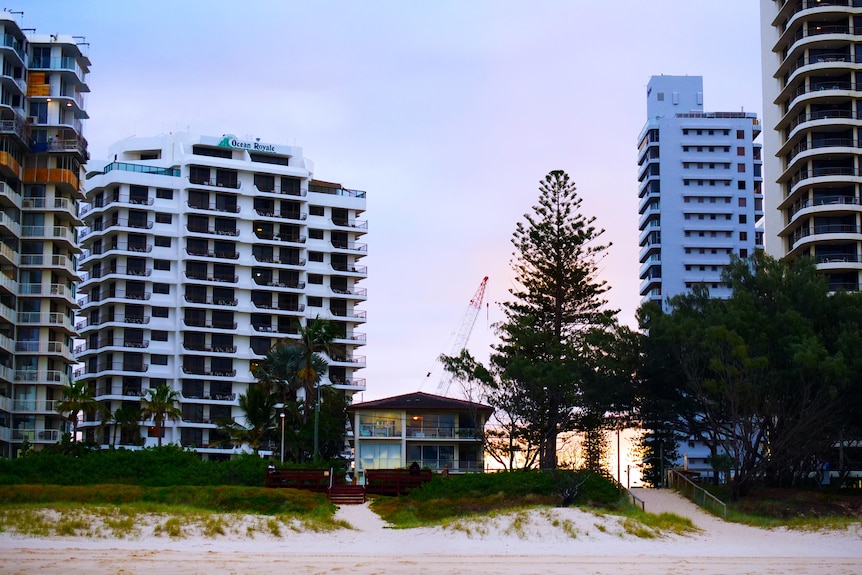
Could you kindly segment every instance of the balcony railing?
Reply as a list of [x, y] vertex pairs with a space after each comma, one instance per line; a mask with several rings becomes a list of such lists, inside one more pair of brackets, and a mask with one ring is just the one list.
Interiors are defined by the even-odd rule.
[[285, 212], [262, 209], [255, 209], [256, 214], [263, 217], [277, 218], [302, 221], [307, 219], [308, 214], [303, 212], [292, 212], [294, 211]]
[[859, 170], [851, 167], [824, 167], [822, 168], [815, 168], [812, 170], [805, 169], [798, 172], [790, 179], [790, 188], [802, 181], [814, 177], [846, 176], [855, 177], [861, 176]]
[[805, 198], [793, 204], [789, 211], [791, 216], [799, 211], [813, 206], [836, 205], [860, 205], [860, 198], [853, 196], [820, 196], [815, 198]]
[[259, 192], [293, 196], [297, 197], [306, 196], [307, 192], [304, 190], [294, 188], [284, 189], [278, 185], [260, 187], [255, 183], [255, 189]]
[[282, 259], [271, 256], [259, 255], [254, 255], [254, 259], [259, 262], [264, 263], [277, 264], [293, 266], [305, 266], [307, 262], [305, 258], [297, 257], [290, 257]]
[[334, 225], [341, 227], [348, 227], [350, 228], [367, 230], [368, 226], [368, 222], [361, 220], [354, 220], [342, 218], [332, 218], [331, 221]]
[[830, 147], [837, 147], [856, 148], [860, 147], [860, 142], [852, 138], [828, 138], [810, 142], [803, 140], [792, 149], [788, 156], [788, 161], [793, 159], [795, 156], [804, 151]]
[[220, 251], [198, 250], [190, 249], [185, 249], [186, 253], [191, 256], [224, 259], [232, 259], [234, 260], [239, 259], [239, 253], [235, 251], [232, 252]]
[[[292, 289], [304, 289], [306, 284], [304, 281], [281, 281], [275, 280], [270, 277], [261, 277], [255, 276], [254, 280], [257, 285], [272, 287]], [[258, 304], [254, 304], [260, 306]]]
[[81, 257], [81, 261], [88, 259], [88, 258], [109, 253], [112, 251], [126, 251], [134, 253], [150, 253], [153, 247], [151, 244], [135, 245], [130, 245], [118, 242], [107, 246], [94, 246], [87, 250], [86, 249]]
[[144, 363], [120, 362], [106, 362], [98, 362], [95, 366], [87, 366], [86, 369], [88, 373], [98, 373], [106, 371], [121, 371], [141, 373], [148, 371], [148, 364]]
[[20, 442], [27, 441], [30, 443], [55, 443], [59, 442], [61, 434], [61, 430], [55, 429], [12, 429], [12, 441]]
[[70, 377], [63, 372], [58, 370], [14, 370], [14, 382], [42, 383], [57, 384], [66, 384], [70, 383]]
[[334, 248], [339, 249], [351, 250], [352, 251], [367, 252], [367, 244], [363, 243], [359, 243], [347, 241], [333, 240], [332, 239], [331, 244]]
[[79, 331], [87, 327], [93, 326], [97, 326], [109, 323], [122, 323], [140, 325], [145, 325], [150, 323], [150, 316], [134, 316], [110, 315], [103, 318], [98, 317], [85, 319], [78, 322], [75, 327]]
[[241, 209], [240, 207], [235, 205], [229, 206], [221, 205], [217, 203], [212, 203], [204, 204], [192, 201], [188, 201], [187, 204], [189, 208], [201, 210], [221, 212], [224, 213], [240, 213]]
[[120, 347], [136, 349], [146, 349], [149, 345], [149, 340], [135, 340], [131, 339], [127, 340], [119, 338], [106, 338], [95, 341], [92, 347], [88, 341], [74, 347], [74, 353], [78, 355], [90, 350], [97, 350], [106, 347]]
[[135, 164], [124, 162], [113, 162], [105, 167], [102, 173], [106, 174], [113, 170], [120, 170], [124, 171], [176, 177], [181, 177], [181, 171], [177, 168], [163, 168], [146, 165]]
[[15, 344], [15, 351], [19, 353], [41, 353], [46, 354], [50, 353], [57, 354], [68, 354], [68, 348], [64, 343], [55, 341], [17, 341]]
[[223, 306], [238, 306], [238, 300], [236, 299], [219, 298], [215, 299], [203, 297], [198, 297], [187, 295], [185, 295], [184, 298], [186, 302], [190, 303]]
[[183, 348], [187, 350], [217, 353], [236, 353], [237, 349], [237, 346], [209, 346], [202, 344], [187, 343], [183, 342]]
[[211, 275], [203, 273], [185, 271], [185, 276], [189, 279], [204, 281], [228, 283], [236, 283], [239, 279], [237, 275], [232, 276], [218, 275]]
[[296, 234], [276, 234], [271, 232], [255, 231], [255, 235], [259, 239], [277, 241], [289, 243], [299, 243], [304, 244], [307, 240], [307, 236]]
[[842, 263], [859, 263], [862, 259], [857, 254], [830, 254], [828, 255], [820, 255], [816, 256], [816, 264]]
[[188, 179], [191, 185], [201, 185], [213, 187], [236, 189], [240, 189], [242, 182], [240, 181], [218, 180], [220, 179], [213, 180], [194, 177], [190, 176]]
[[29, 399], [25, 400], [18, 399], [13, 400], [12, 407], [13, 411], [18, 412], [31, 412], [35, 413], [52, 412], [56, 412], [56, 400], [43, 400]]
[[219, 229], [201, 226], [186, 225], [186, 227], [189, 232], [225, 236], [229, 236], [234, 237], [239, 236], [239, 230], [229, 230]]
[[198, 320], [187, 318], [183, 320], [183, 321], [186, 326], [191, 327], [199, 327], [211, 329], [223, 329], [232, 330], [237, 328], [237, 322], [207, 322], [204, 320]]
[[335, 271], [362, 274], [367, 274], [367, 266], [359, 266], [348, 264], [331, 263], [330, 266]]
[[182, 370], [184, 374], [216, 377], [236, 377], [236, 370], [221, 370], [211, 371], [204, 368], [196, 368], [183, 366]]
[[135, 277], [149, 277], [152, 273], [152, 268], [136, 267], [129, 268], [126, 266], [115, 265], [105, 269], [93, 269], [83, 274], [85, 281], [95, 279], [103, 278], [110, 275], [125, 275]]
[[407, 438], [447, 438], [470, 439], [478, 439], [480, 436], [480, 429], [469, 427], [430, 427], [424, 426], [420, 428], [416, 428], [407, 426]]
[[822, 224], [816, 225], [812, 228], [804, 226], [799, 228], [793, 233], [792, 238], [794, 244], [800, 240], [811, 235], [832, 234], [838, 233], [847, 234], [860, 234], [860, 226], [853, 224]]

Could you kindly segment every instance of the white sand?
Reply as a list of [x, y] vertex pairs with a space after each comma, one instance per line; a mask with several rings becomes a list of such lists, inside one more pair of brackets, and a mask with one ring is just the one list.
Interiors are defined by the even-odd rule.
[[336, 515], [356, 528], [325, 533], [283, 531], [279, 538], [259, 530], [250, 538], [239, 532], [212, 537], [196, 536], [175, 540], [147, 532], [129, 539], [47, 538], [29, 538], [0, 533], [0, 573], [33, 574], [207, 574], [338, 573], [362, 575], [397, 573], [437, 575], [480, 574], [608, 574], [641, 575], [673, 573], [700, 574], [862, 574], [862, 525], [845, 532], [805, 532], [759, 529], [727, 523], [703, 513], [687, 500], [667, 491], [642, 490], [639, 494], [647, 503], [647, 512], [671, 511], [691, 518], [701, 532], [684, 536], [670, 535], [649, 539], [627, 534], [618, 518], [569, 509], [538, 510], [480, 520], [463, 520], [448, 528], [391, 529], [366, 506], [342, 506]]

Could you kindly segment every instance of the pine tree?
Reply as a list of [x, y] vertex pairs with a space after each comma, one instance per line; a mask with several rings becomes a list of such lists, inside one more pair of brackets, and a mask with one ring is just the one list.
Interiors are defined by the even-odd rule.
[[558, 170], [550, 172], [540, 184], [538, 204], [518, 223], [512, 239], [515, 250], [511, 264], [518, 286], [510, 290], [512, 300], [503, 304], [505, 319], [498, 327], [502, 341], [495, 348], [491, 359], [508, 381], [515, 383], [533, 436], [538, 439], [540, 468], [556, 468], [557, 435], [574, 429], [585, 375], [591, 368], [589, 358], [597, 355], [588, 351], [588, 334], [610, 329], [614, 324], [616, 311], [606, 309], [605, 293], [610, 287], [598, 278], [598, 264], [610, 244], [598, 242], [604, 231], [595, 227], [595, 218], [588, 218], [579, 212], [582, 201], [567, 173]]

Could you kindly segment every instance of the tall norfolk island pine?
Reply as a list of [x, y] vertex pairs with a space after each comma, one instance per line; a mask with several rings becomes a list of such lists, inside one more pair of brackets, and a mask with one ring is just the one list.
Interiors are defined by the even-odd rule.
[[523, 419], [529, 422], [527, 433], [538, 444], [540, 468], [556, 468], [556, 447], [558, 434], [576, 429], [578, 415], [584, 411], [585, 386], [595, 380], [593, 359], [604, 354], [594, 349], [597, 335], [614, 327], [616, 311], [605, 309], [604, 294], [610, 287], [597, 277], [598, 263], [610, 244], [598, 242], [604, 231], [593, 226], [595, 218], [587, 218], [579, 211], [582, 200], [577, 196], [575, 186], [564, 171], [549, 172], [540, 185], [538, 204], [518, 223], [512, 239], [515, 249], [511, 263], [518, 286], [510, 290], [513, 299], [502, 304], [505, 320], [497, 325], [502, 342], [495, 347], [491, 360], [503, 379], [513, 384], [525, 412]]

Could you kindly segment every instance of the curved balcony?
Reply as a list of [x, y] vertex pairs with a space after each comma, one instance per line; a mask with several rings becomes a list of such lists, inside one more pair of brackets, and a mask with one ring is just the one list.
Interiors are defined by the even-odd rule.
[[330, 292], [334, 297], [345, 296], [348, 298], [367, 299], [367, 289], [361, 288], [335, 289], [330, 286]]
[[65, 372], [57, 370], [14, 370], [13, 380], [17, 383], [27, 383], [51, 385], [70, 385], [71, 379]]
[[73, 351], [76, 356], [89, 352], [93, 352], [110, 347], [132, 349], [145, 349], [149, 347], [149, 340], [132, 340], [117, 338], [103, 338], [95, 341], [94, 345], [90, 346], [90, 342], [86, 341], [76, 346]]
[[184, 299], [187, 303], [217, 306], [229, 306], [234, 307], [238, 306], [238, 299], [233, 299], [221, 298], [217, 299], [207, 298], [202, 298], [186, 295], [185, 294]]
[[203, 204], [198, 202], [188, 201], [187, 204], [189, 208], [193, 210], [210, 211], [224, 213], [230, 213], [235, 214], [241, 212], [241, 207], [235, 205], [229, 206], [222, 205], [218, 203], [211, 203]]
[[199, 321], [188, 319], [183, 319], [183, 324], [188, 327], [194, 327], [208, 329], [231, 330], [237, 330], [237, 322], [213, 322]]
[[207, 186], [213, 188], [241, 189], [242, 185], [241, 181], [232, 182], [227, 180], [213, 180], [191, 177], [187, 178], [191, 186]]
[[838, 239], [842, 240], [857, 241], [862, 240], [862, 231], [858, 225], [852, 224], [816, 224], [812, 227], [805, 225], [801, 226], [790, 235], [791, 244], [794, 251], [803, 244], [807, 245], [818, 241], [827, 239], [832, 240]]
[[305, 266], [307, 262], [305, 258], [297, 257], [282, 259], [270, 256], [254, 255], [254, 258], [257, 262], [265, 264], [276, 264], [282, 266], [288, 266], [301, 267]]
[[199, 273], [186, 271], [184, 274], [186, 278], [193, 280], [200, 281], [224, 283], [237, 283], [239, 279], [237, 275], [232, 276], [203, 274]]
[[182, 370], [183, 374], [211, 377], [236, 377], [236, 370], [211, 371], [206, 369], [187, 367], [183, 365]]
[[284, 212], [277, 210], [272, 211], [263, 209], [255, 209], [256, 214], [261, 217], [278, 219], [300, 221], [307, 220], [308, 214], [304, 212], [294, 211], [290, 211]]
[[358, 266], [350, 264], [329, 263], [332, 270], [340, 273], [355, 274], [359, 275], [364, 277], [367, 276], [367, 266]]
[[211, 353], [218, 353], [235, 354], [237, 351], [237, 346], [212, 346], [189, 344], [183, 343], [183, 348], [190, 351], [206, 352]]
[[141, 362], [111, 362], [105, 361], [103, 362], [97, 362], [95, 366], [86, 366], [85, 369], [87, 374], [93, 374], [111, 371], [116, 372], [125, 372], [142, 373], [148, 371], [148, 364]]
[[307, 282], [301, 281], [280, 281], [274, 280], [270, 277], [254, 276], [253, 280], [255, 284], [267, 287], [281, 288], [295, 290], [301, 290], [305, 288]]
[[151, 253], [153, 247], [151, 244], [130, 246], [128, 244], [116, 243], [109, 246], [101, 246], [97, 248], [91, 248], [84, 251], [79, 261], [83, 262], [88, 259], [109, 254], [116, 251], [118, 256], [122, 252], [126, 252], [130, 254]]
[[12, 216], [4, 212], [0, 211], [0, 232], [6, 231], [6, 235], [11, 235], [17, 238], [21, 236], [21, 224], [13, 219]]
[[81, 217], [91, 211], [98, 210], [115, 204], [119, 204], [139, 206], [152, 206], [155, 199], [147, 197], [133, 197], [121, 195], [112, 195], [107, 197], [96, 200], [82, 207], [80, 211]]
[[80, 182], [78, 177], [73, 170], [63, 168], [24, 168], [22, 180], [26, 183], [31, 184], [52, 184], [65, 191], [80, 195]]
[[5, 182], [0, 182], [0, 206], [7, 207], [13, 207], [21, 210], [23, 199], [20, 193]]
[[307, 240], [306, 236], [298, 234], [290, 234], [282, 235], [274, 233], [259, 231], [255, 231], [255, 236], [259, 239], [286, 243], [305, 244]]
[[88, 272], [83, 273], [84, 278], [83, 281], [86, 282], [91, 280], [105, 278], [111, 275], [116, 275], [134, 277], [149, 277], [152, 273], [152, 268], [140, 267], [131, 267], [115, 265], [105, 269], [92, 269]]
[[96, 233], [104, 232], [112, 228], [137, 230], [142, 229], [152, 229], [154, 224], [150, 221], [131, 220], [123, 218], [113, 218], [105, 222], [93, 223], [80, 231], [79, 238], [82, 239]]
[[331, 244], [334, 249], [346, 251], [354, 253], [358, 255], [367, 255], [367, 244], [349, 241], [331, 240]]
[[119, 315], [110, 315], [103, 318], [99, 317], [91, 318], [86, 318], [77, 322], [75, 328], [79, 331], [87, 330], [90, 328], [102, 326], [108, 324], [122, 324], [145, 325], [149, 324], [150, 320], [150, 316], [125, 316]]
[[239, 259], [239, 253], [235, 251], [233, 252], [202, 250], [195, 250], [185, 249], [186, 253], [191, 256], [222, 259], [230, 259], [234, 260]]
[[296, 197], [303, 197], [307, 195], [307, 191], [293, 187], [289, 188], [284, 188], [279, 185], [265, 186], [262, 188], [257, 184], [254, 185], [256, 191], [263, 193], [285, 195]]
[[[810, 186], [819, 183], [841, 183], [846, 181], [850, 178], [860, 178], [862, 175], [858, 169], [849, 167], [822, 167], [824, 168], [804, 169], [799, 171], [789, 179], [789, 191], [786, 192], [785, 199], [794, 195], [804, 186]], [[850, 180], [855, 181], [862, 183], [862, 180]]]
[[230, 230], [207, 227], [186, 225], [186, 229], [191, 233], [195, 233], [212, 235], [223, 236], [236, 237], [240, 235], [240, 231], [236, 229]]

